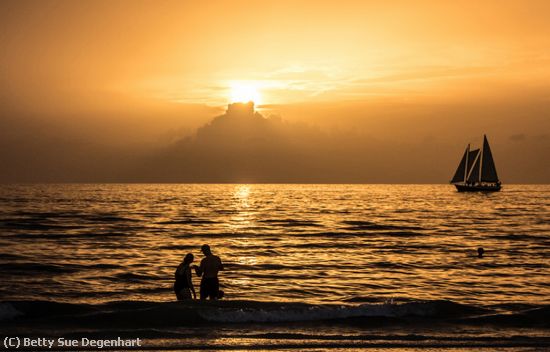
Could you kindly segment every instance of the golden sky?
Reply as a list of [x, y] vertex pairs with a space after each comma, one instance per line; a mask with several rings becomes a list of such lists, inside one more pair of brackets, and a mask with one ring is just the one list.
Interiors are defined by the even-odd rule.
[[240, 84], [254, 87], [260, 91], [262, 104], [283, 104], [313, 101], [370, 100], [388, 96], [408, 99], [461, 97], [476, 94], [492, 95], [545, 87], [550, 77], [550, 2], [546, 1], [241, 1], [46, 1], [2, 1], [2, 86], [17, 103], [60, 104], [70, 98], [72, 104], [85, 106], [96, 93], [109, 93], [189, 103], [226, 104], [231, 96], [231, 87]]
[[[482, 130], [472, 128], [456, 133], [451, 142], [459, 150], [473, 137], [488, 133], [505, 140], [517, 134], [546, 136], [549, 132], [550, 78], [550, 1], [367, 1], [268, 1], [119, 1], [90, 1], [6, 0], [0, 2], [0, 116], [5, 126], [14, 126], [27, 115], [47, 125], [57, 123], [52, 135], [60, 135], [63, 128], [72, 139], [108, 139], [110, 135], [121, 145], [144, 140], [172, 140], [183, 131], [188, 135], [222, 111], [227, 103], [252, 97], [266, 114], [275, 113], [288, 120], [355, 131], [369, 130], [376, 138], [403, 138], [412, 131], [419, 139], [449, 133], [450, 125], [442, 122], [467, 116], [483, 118], [502, 114], [507, 124], [486, 120]], [[395, 129], [395, 123], [388, 125], [388, 115], [408, 128]]]

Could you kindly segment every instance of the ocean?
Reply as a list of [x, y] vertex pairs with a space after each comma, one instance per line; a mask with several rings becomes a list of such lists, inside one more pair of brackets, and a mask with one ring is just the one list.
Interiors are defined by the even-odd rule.
[[[0, 330], [3, 344], [7, 337], [56, 339], [57, 349], [84, 349], [83, 340], [140, 339], [141, 349], [187, 350], [317, 350], [346, 351], [361, 349], [392, 351], [438, 350], [530, 351], [550, 349], [550, 185], [505, 185], [500, 193], [459, 193], [450, 185], [129, 184], [38, 184], [34, 185], [0, 185]], [[175, 269], [187, 253], [194, 253], [196, 265], [202, 257], [200, 246], [207, 243], [226, 266], [219, 279], [226, 297], [216, 302], [176, 302], [172, 287]], [[59, 346], [59, 339], [75, 339], [77, 346]], [[484, 257], [478, 258], [477, 247], [485, 248]], [[192, 277], [198, 292], [199, 278]], [[30, 349], [49, 349], [34, 344]]]

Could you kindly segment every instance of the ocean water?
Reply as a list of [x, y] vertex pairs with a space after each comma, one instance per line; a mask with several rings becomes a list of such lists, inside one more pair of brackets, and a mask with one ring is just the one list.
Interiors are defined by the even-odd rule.
[[[88, 185], [68, 184], [64, 185], [1, 185], [0, 193], [0, 327], [5, 335], [53, 336], [141, 337], [149, 348], [182, 349], [204, 348], [241, 350], [284, 349], [334, 350], [375, 349], [420, 349], [503, 348], [520, 351], [550, 347], [550, 185], [506, 185], [501, 192], [488, 194], [464, 194], [447, 185], [207, 185], [183, 184], [143, 185]], [[227, 268], [219, 277], [226, 297], [220, 302], [176, 302], [172, 289], [174, 270], [186, 253], [194, 253], [197, 265], [201, 258], [200, 245], [208, 243]], [[486, 256], [478, 259], [476, 248], [484, 247]], [[192, 278], [198, 291], [199, 278]]]

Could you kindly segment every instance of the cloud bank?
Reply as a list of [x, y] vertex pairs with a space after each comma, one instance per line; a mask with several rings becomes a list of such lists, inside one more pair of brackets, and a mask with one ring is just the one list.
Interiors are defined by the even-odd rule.
[[[150, 123], [154, 111], [146, 112], [142, 122], [136, 115], [126, 111], [129, 116], [121, 120], [120, 113], [90, 117], [87, 124], [84, 117], [73, 127], [47, 119], [4, 119], [0, 121], [0, 182], [109, 182], [306, 183], [447, 183], [453, 172], [467, 143], [479, 144], [485, 132], [489, 137], [499, 174], [504, 183], [550, 183], [550, 122], [547, 103], [528, 106], [511, 104], [504, 106], [484, 102], [452, 105], [392, 103], [387, 105], [340, 106], [336, 104], [327, 104], [278, 106], [280, 114], [255, 111], [252, 104], [233, 104], [222, 114], [210, 119], [215, 110], [195, 108], [187, 111], [156, 112], [158, 126]], [[315, 116], [316, 124], [310, 124], [311, 116]], [[186, 119], [190, 115], [197, 115], [196, 119]]]

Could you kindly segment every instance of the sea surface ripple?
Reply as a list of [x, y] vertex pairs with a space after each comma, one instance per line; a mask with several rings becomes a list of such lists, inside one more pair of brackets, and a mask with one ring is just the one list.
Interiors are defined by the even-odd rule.
[[[108, 184], [103, 185], [53, 184], [49, 185], [0, 185], [0, 300], [26, 300], [89, 303], [129, 300], [150, 301], [173, 301], [172, 283], [174, 270], [185, 254], [191, 252], [200, 260], [200, 246], [207, 242], [227, 266], [221, 277], [222, 285], [228, 299], [280, 302], [306, 302], [310, 304], [339, 304], [423, 300], [444, 300], [473, 305], [542, 305], [550, 303], [550, 185], [506, 185], [501, 192], [489, 194], [458, 193], [450, 185], [292, 185]], [[485, 258], [476, 258], [476, 247], [485, 248]]]

